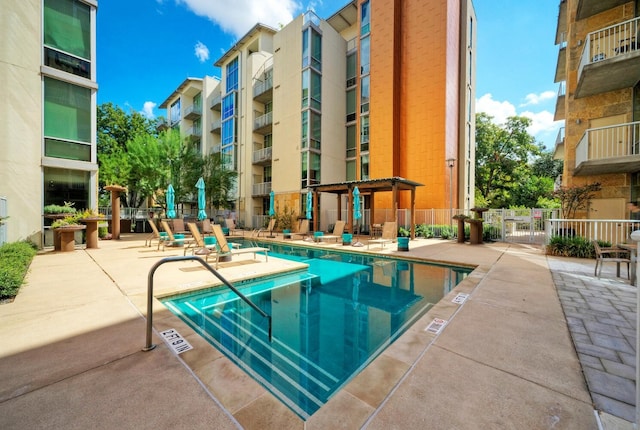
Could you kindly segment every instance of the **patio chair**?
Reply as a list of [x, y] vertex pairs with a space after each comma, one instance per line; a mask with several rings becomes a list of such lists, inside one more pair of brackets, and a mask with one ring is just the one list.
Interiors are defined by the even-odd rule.
[[382, 231], [380, 239], [369, 239], [367, 249], [369, 249], [372, 244], [381, 244], [384, 249], [385, 244], [395, 242], [397, 238], [397, 222], [385, 222], [382, 227]]
[[171, 228], [166, 220], [162, 220], [161, 223], [163, 229], [167, 234], [167, 239], [160, 241], [159, 240], [158, 249], [160, 248], [161, 243], [163, 252], [165, 248], [167, 246], [173, 247], [174, 246], [183, 246], [190, 243], [193, 240], [191, 239], [188, 240], [184, 238], [176, 238]]
[[295, 236], [302, 236], [302, 238], [305, 238], [310, 237], [309, 226], [309, 221], [308, 219], [304, 219], [300, 221], [299, 227], [297, 232], [293, 233], [292, 234], [292, 238]]
[[221, 226], [218, 224], [213, 224], [212, 227], [214, 235], [217, 241], [217, 252], [213, 253], [213, 257], [215, 258], [216, 266], [214, 267], [218, 268], [219, 262], [221, 257], [229, 256], [232, 257], [236, 255], [247, 253], [253, 253], [255, 260], [258, 252], [264, 252], [266, 262], [268, 262], [268, 248], [260, 247], [248, 247], [246, 248], [236, 247], [236, 244], [227, 242], [226, 237], [223, 232]]
[[229, 229], [229, 235], [233, 235], [237, 232], [241, 233], [239, 234], [243, 236], [244, 236], [244, 230], [240, 229], [237, 229], [235, 222], [235, 220], [231, 218], [225, 220], [226, 227]]
[[203, 235], [207, 236], [208, 235], [212, 235], [213, 233], [213, 231], [210, 220], [209, 219], [206, 219], [202, 220], [202, 227], [201, 231]]
[[273, 217], [269, 222], [268, 226], [265, 228], [261, 228], [256, 232], [256, 236], [259, 237], [262, 233], [267, 232], [269, 232], [271, 237], [273, 235], [272, 233], [275, 227], [276, 221], [275, 217], [274, 219]]
[[335, 223], [333, 231], [331, 234], [327, 235], [318, 236], [317, 239], [321, 242], [327, 241], [329, 240], [333, 240], [337, 242], [342, 239], [342, 235], [344, 231], [345, 221], [339, 220]]
[[208, 256], [212, 253], [217, 252], [217, 243], [208, 244], [206, 243], [197, 226], [195, 223], [187, 223], [187, 226], [193, 238], [193, 239], [184, 249], [184, 255], [186, 255], [188, 250], [194, 255], [205, 256], [205, 260], [208, 261]]
[[160, 241], [164, 240], [161, 236], [154, 219], [149, 219], [147, 220], [152, 230], [151, 234], [145, 239], [145, 246], [147, 246], [151, 247], [153, 239]]
[[172, 230], [174, 234], [189, 234], [188, 230], [185, 228], [185, 224], [183, 219], [181, 218], [175, 218], [177, 219], [172, 219]]
[[594, 274], [600, 279], [602, 268], [605, 262], [615, 262], [617, 266], [617, 277], [620, 277], [620, 263], [627, 263], [627, 278], [630, 279], [630, 271], [629, 269], [631, 264], [630, 251], [616, 247], [601, 247], [595, 239], [593, 242], [592, 240], [596, 256], [596, 262]]

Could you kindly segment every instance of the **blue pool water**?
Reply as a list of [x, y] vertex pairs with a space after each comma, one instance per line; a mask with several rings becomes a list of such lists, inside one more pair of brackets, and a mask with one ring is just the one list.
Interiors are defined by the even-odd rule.
[[268, 255], [308, 263], [308, 270], [236, 284], [239, 290], [272, 317], [273, 339], [269, 342], [267, 321], [226, 288], [218, 288], [164, 299], [165, 304], [201, 335], [269, 390], [303, 419], [307, 419], [347, 382], [361, 370], [466, 276], [472, 270], [468, 268], [436, 265], [310, 248], [259, 243], [271, 249]]

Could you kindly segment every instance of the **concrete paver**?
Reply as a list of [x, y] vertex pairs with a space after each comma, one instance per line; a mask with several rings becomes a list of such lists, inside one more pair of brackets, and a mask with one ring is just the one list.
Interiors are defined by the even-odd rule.
[[[635, 369], [635, 289], [604, 270], [601, 281], [587, 274], [594, 262], [547, 258], [535, 247], [500, 243], [475, 246], [440, 240], [412, 240], [410, 251], [399, 256], [476, 266], [476, 270], [305, 423], [155, 300], [154, 327], [158, 330], [175, 326], [195, 348], [177, 357], [154, 334], [155, 351], [143, 352], [145, 325], [147, 273], [161, 257], [183, 254], [180, 250], [159, 251], [143, 246], [145, 234], [124, 234], [122, 240], [101, 242], [99, 249], [37, 255], [24, 286], [13, 304], [0, 305], [0, 379], [0, 428], [219, 428], [272, 429], [359, 428], [383, 429], [428, 428], [537, 428], [598, 429], [593, 406], [606, 413], [601, 420], [606, 430], [624, 428], [634, 398], [629, 396]], [[212, 282], [195, 262], [186, 262], [162, 266], [157, 272], [155, 293], [199, 288]], [[269, 264], [254, 262], [251, 256], [220, 268], [229, 279], [253, 278], [266, 270], [288, 270], [291, 263], [269, 257]], [[450, 320], [439, 335], [424, 330], [434, 316]], [[453, 304], [450, 299], [461, 291], [471, 295], [463, 305]], [[395, 254], [395, 246], [389, 246], [383, 253]]]

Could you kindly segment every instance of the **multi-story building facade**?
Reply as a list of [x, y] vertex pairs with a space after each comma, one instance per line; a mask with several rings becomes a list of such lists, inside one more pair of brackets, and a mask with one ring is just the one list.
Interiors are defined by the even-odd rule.
[[[309, 10], [278, 30], [258, 23], [214, 64], [221, 69], [219, 92], [207, 105], [219, 107], [220, 141], [209, 148], [223, 153], [228, 166], [238, 172], [235, 215], [246, 225], [261, 226], [269, 208], [269, 193], [274, 191], [276, 211], [292, 211], [302, 216], [308, 188], [316, 184], [398, 177], [425, 184], [416, 192], [416, 206], [420, 208], [469, 208], [473, 206], [475, 149], [475, 16], [471, 0], [448, 1], [352, 0], [328, 19], [321, 19]], [[337, 209], [336, 197], [320, 195], [318, 202], [321, 212]], [[380, 193], [376, 197], [375, 208], [391, 208], [391, 197]], [[161, 107], [170, 109], [180, 88]], [[364, 196], [365, 209], [371, 206], [370, 196]], [[410, 203], [401, 198], [401, 206], [409, 207]]]
[[625, 202], [640, 200], [640, 2], [621, 0], [561, 0], [559, 7], [558, 22], [555, 41], [560, 48], [554, 81], [560, 85], [554, 119], [566, 121], [556, 141], [555, 157], [564, 160], [563, 186], [579, 186], [599, 182], [602, 188], [590, 202], [583, 216], [593, 219], [623, 219], [629, 216]]
[[71, 202], [79, 209], [97, 207], [96, 96], [98, 86], [96, 80], [96, 0], [3, 0], [0, 15], [0, 92], [4, 101], [0, 109], [0, 198], [5, 199], [8, 219], [4, 226], [5, 232], [4, 240], [11, 241], [28, 239], [39, 245], [43, 244], [44, 230], [43, 205]]

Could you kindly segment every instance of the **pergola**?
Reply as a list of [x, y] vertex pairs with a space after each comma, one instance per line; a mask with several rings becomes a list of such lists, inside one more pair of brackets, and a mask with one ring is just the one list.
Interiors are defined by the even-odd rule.
[[[374, 211], [374, 194], [378, 192], [393, 192], [392, 196], [394, 220], [397, 223], [398, 196], [400, 191], [411, 191], [411, 205], [410, 209], [411, 227], [411, 238], [415, 239], [415, 191], [417, 186], [424, 186], [422, 184], [399, 177], [392, 177], [388, 178], [376, 179], [357, 181], [351, 181], [329, 184], [322, 184], [312, 185], [309, 187], [313, 192], [313, 213], [317, 215], [318, 194], [323, 192], [332, 193], [337, 195], [337, 203], [338, 217], [342, 209], [342, 201], [341, 196], [347, 193], [349, 202], [353, 202], [353, 189], [357, 186], [361, 195], [371, 195], [370, 204], [370, 210], [373, 217]], [[347, 212], [348, 216], [347, 223], [349, 231], [353, 234], [353, 204], [348, 204]], [[313, 227], [314, 231], [318, 230], [319, 216], [314, 216], [313, 221]]]

